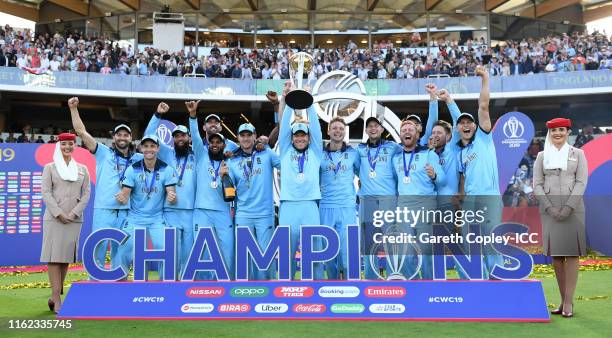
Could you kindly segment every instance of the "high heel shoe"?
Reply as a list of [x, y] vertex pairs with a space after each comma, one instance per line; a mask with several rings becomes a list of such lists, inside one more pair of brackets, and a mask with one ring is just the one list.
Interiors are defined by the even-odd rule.
[[54, 308], [55, 304], [50, 297], [48, 300], [48, 306], [50, 311], [53, 312], [54, 312]]
[[559, 315], [563, 313], [563, 308], [562, 303], [557, 309], [553, 310], [550, 311], [551, 314], [555, 315]]
[[573, 302], [572, 304], [572, 311], [568, 312], [562, 311], [562, 317], [567, 318], [572, 318], [574, 316], [573, 313]]

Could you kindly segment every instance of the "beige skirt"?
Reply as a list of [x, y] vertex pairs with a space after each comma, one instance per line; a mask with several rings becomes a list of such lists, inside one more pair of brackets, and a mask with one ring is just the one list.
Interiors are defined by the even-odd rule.
[[82, 223], [74, 223], [64, 224], [56, 220], [51, 220], [45, 219], [43, 223], [43, 237], [40, 261], [42, 262], [57, 263], [75, 263], [77, 260], [77, 256], [79, 239]]

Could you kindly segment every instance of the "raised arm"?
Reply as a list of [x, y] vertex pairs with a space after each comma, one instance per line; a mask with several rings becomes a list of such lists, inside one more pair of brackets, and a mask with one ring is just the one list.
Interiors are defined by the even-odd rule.
[[198, 124], [197, 115], [197, 107], [200, 101], [193, 101], [185, 102], [185, 104], [189, 113], [189, 127], [191, 135], [192, 143], [193, 148], [196, 156], [201, 157], [206, 151], [203, 141], [200, 135]]
[[434, 124], [438, 119], [438, 111], [437, 92], [437, 88], [435, 84], [429, 82], [425, 87], [430, 96], [429, 103], [429, 111], [425, 131], [419, 142], [421, 146], [426, 146], [431, 135]]
[[[158, 106], [155, 114], [151, 118], [145, 130], [144, 135], [156, 135], [158, 127], [162, 119], [162, 115], [169, 111], [169, 107], [165, 102], [161, 102]], [[163, 161], [168, 162], [171, 155], [172, 157], [172, 148], [162, 142], [160, 145], [160, 151], [159, 156]]]
[[310, 131], [310, 141], [312, 148], [321, 160], [323, 153], [323, 142], [320, 122], [316, 111], [313, 104], [309, 107], [307, 109], [308, 118], [310, 123], [309, 127]]
[[479, 126], [484, 132], [489, 133], [492, 127], [491, 122], [489, 111], [490, 90], [489, 85], [489, 75], [484, 67], [478, 66], [476, 69], [476, 74], [482, 78], [482, 82], [480, 94], [479, 99], [479, 105], [478, 112]]
[[68, 105], [70, 110], [73, 127], [75, 131], [82, 141], [84, 146], [91, 152], [96, 151], [97, 145], [96, 141], [87, 131], [84, 124], [81, 119], [78, 109], [79, 100], [78, 97], [73, 97], [68, 100]]
[[443, 89], [438, 92], [438, 96], [441, 100], [445, 102], [449, 110], [451, 116], [452, 122], [452, 130], [451, 145], [459, 139], [459, 135], [455, 127], [456, 127], [457, 121], [461, 113], [458, 106], [452, 98], [450, 94], [447, 89]]
[[293, 109], [285, 104], [285, 97], [289, 92], [293, 85], [292, 85], [291, 81], [286, 81], [285, 84], [282, 95], [279, 101], [279, 119], [280, 121], [279, 128], [278, 142], [279, 146], [281, 155], [288, 149], [291, 142], [291, 130], [290, 121], [293, 114]]

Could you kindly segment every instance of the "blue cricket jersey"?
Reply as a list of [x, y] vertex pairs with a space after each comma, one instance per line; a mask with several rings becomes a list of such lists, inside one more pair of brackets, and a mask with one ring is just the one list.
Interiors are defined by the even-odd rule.
[[255, 149], [249, 154], [240, 149], [235, 152], [234, 156], [230, 159], [228, 164], [230, 177], [235, 184], [237, 201], [236, 208], [236, 217], [241, 217], [256, 218], [274, 216], [273, 185], [273, 168], [280, 169], [280, 160], [277, 154], [272, 150], [267, 148], [262, 151], [255, 151]]
[[329, 151], [329, 145], [324, 149], [320, 172], [321, 196], [320, 207], [331, 208], [346, 207], [350, 207], [354, 208], [356, 204], [355, 175], [359, 174], [360, 159], [359, 154], [353, 147], [344, 144], [340, 150], [334, 151]]
[[[187, 156], [177, 157], [175, 149], [161, 142], [158, 158], [176, 170], [178, 182], [176, 187], [177, 203], [173, 205], [165, 202], [164, 208], [169, 209], [184, 209], [188, 210], [194, 208], [196, 189], [196, 161], [194, 151], [190, 148]], [[161, 120], [157, 114], [154, 114], [151, 119], [145, 131], [145, 135], [156, 135], [156, 131], [159, 125]]]
[[[195, 176], [197, 181], [196, 188], [196, 195], [194, 207], [200, 209], [223, 211], [230, 211], [229, 203], [224, 201], [223, 196], [221, 180], [219, 173], [221, 161], [211, 160], [209, 156], [208, 147], [203, 141], [197, 128], [197, 118], [190, 118], [189, 120], [192, 139], [192, 144], [196, 160], [196, 171], [199, 173]], [[211, 185], [214, 180], [215, 186]]]
[[[430, 195], [437, 195], [437, 186], [444, 185], [446, 180], [444, 171], [439, 163], [439, 158], [435, 151], [422, 147], [417, 146], [413, 151], [408, 152], [404, 150], [394, 156], [393, 161], [395, 172], [397, 179], [397, 187], [398, 195], [403, 196]], [[433, 168], [436, 174], [436, 181], [433, 180], [427, 175], [426, 168], [427, 163]]]
[[[432, 133], [433, 126], [438, 119], [438, 104], [437, 100], [429, 100], [429, 112], [426, 127], [424, 133], [419, 140], [419, 145], [426, 147], [428, 146], [428, 141]], [[435, 110], [435, 115], [431, 113]]]
[[[396, 143], [381, 139], [375, 146], [368, 143], [362, 143], [358, 145], [357, 150], [360, 156], [359, 177], [361, 184], [358, 196], [397, 196], [397, 184], [392, 161], [394, 155], [402, 151], [402, 147]], [[376, 173], [374, 178], [370, 177], [371, 170]]]
[[153, 173], [146, 168], [144, 164], [144, 160], [139, 161], [130, 166], [126, 172], [126, 176], [122, 186], [131, 188], [130, 202], [130, 208], [126, 219], [129, 225], [134, 225], [152, 227], [160, 227], [163, 223], [163, 206], [166, 199], [166, 187], [176, 185], [177, 181], [177, 176], [175, 170], [160, 159], [157, 159]]
[[[456, 103], [454, 101], [447, 105], [451, 115], [452, 120], [451, 139], [445, 146], [439, 154], [439, 162], [445, 174], [446, 180], [445, 184], [441, 185], [437, 185], [438, 191], [438, 195], [443, 196], [454, 196], [458, 191], [460, 172], [459, 162], [457, 156], [460, 149], [457, 144], [460, 136], [456, 130], [457, 119], [461, 113]], [[438, 120], [438, 104], [432, 105], [430, 100], [429, 114], [432, 119]]]
[[[281, 184], [280, 201], [297, 201], [320, 200], [321, 196], [319, 180], [319, 173], [323, 152], [321, 128], [317, 113], [312, 105], [307, 110], [309, 123], [310, 143], [303, 153], [298, 151], [293, 147], [290, 120], [293, 113], [293, 109], [286, 105], [280, 126], [279, 136], [278, 140], [280, 152], [281, 168]], [[302, 172], [300, 173], [299, 163], [303, 162]]]
[[461, 173], [465, 175], [464, 186], [466, 195], [500, 195], [499, 184], [499, 179], [495, 146], [491, 132], [487, 133], [478, 126], [473, 138], [469, 144], [465, 146], [458, 140], [459, 150], [458, 157]]
[[103, 144], [98, 141], [96, 148], [93, 152], [96, 160], [96, 190], [94, 202], [94, 208], [107, 209], [129, 209], [129, 203], [124, 205], [116, 201], [115, 196], [121, 189], [121, 181], [125, 179], [125, 174], [128, 168], [134, 163], [143, 159], [143, 154], [130, 152], [126, 158], [118, 151]]

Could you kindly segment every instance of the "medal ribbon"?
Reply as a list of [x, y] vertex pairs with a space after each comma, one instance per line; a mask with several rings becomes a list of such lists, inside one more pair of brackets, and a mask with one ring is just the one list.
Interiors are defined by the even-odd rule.
[[[121, 173], [119, 180], [120, 184], [125, 178], [125, 173], [128, 167], [130, 160], [131, 159], [127, 158], [125, 160], [125, 166], [122, 172]], [[118, 171], [120, 170], [119, 161], [119, 155], [118, 157], [116, 150], [114, 156], [115, 157], [116, 167]]]
[[[251, 157], [251, 164], [250, 168], [247, 164], [248, 163], [244, 163], [243, 168], [244, 174], [247, 180], [250, 180], [251, 177], [253, 172], [254, 166], [254, 160], [257, 152], [254, 149], [253, 151], [250, 157]], [[247, 167], [249, 167], [249, 170], [247, 170]]]
[[220, 165], [221, 165], [221, 161], [219, 161], [219, 164], [215, 170], [214, 163], [214, 162], [211, 158], [210, 160], [211, 166], [214, 172], [213, 181], [214, 182], [216, 182], [219, 175]]
[[378, 157], [382, 144], [382, 139], [377, 147], [377, 148], [376, 152], [374, 156], [374, 160], [372, 160], [372, 159], [370, 151], [370, 147], [368, 145], [368, 160], [371, 171], [375, 171], [376, 165], [376, 161]]
[[404, 151], [402, 152], [403, 156], [403, 162], [405, 178], [410, 176], [410, 170], [411, 164], [413, 161], [414, 156], [416, 151], [416, 148], [412, 150], [408, 166], [406, 164], [406, 155], [405, 157], [406, 152]]
[[[464, 157], [463, 152], [464, 154], [463, 149], [461, 149], [460, 154], [460, 163], [462, 170], [462, 171], [465, 175], [466, 168], [468, 166], [464, 163], [463, 158]], [[469, 151], [473, 144], [474, 143], [470, 143], [466, 148], [466, 157], [468, 156], [467, 152]]]
[[[340, 159], [336, 165], [335, 163], [335, 168], [332, 170], [334, 170], [334, 174], [337, 175], [337, 171], [338, 172], [341, 165], [342, 157], [344, 153], [345, 152], [341, 152], [340, 157]], [[334, 162], [332, 157], [331, 152], [326, 152], [331, 163], [334, 165]]]
[[305, 157], [306, 149], [305, 151], [301, 153], [298, 159], [298, 170], [300, 174], [302, 174], [304, 170]]
[[147, 198], [149, 198], [154, 186], [156, 179], [157, 173], [157, 169], [154, 169], [152, 173], [151, 183], [147, 184], [147, 175], [146, 175], [144, 162], [143, 161], [142, 172], [145, 182], [145, 187], [147, 194]]
[[[189, 155], [187, 155], [183, 161], [182, 166], [179, 177], [178, 176], [178, 181], [181, 182], [182, 182], [182, 178], [183, 178], [187, 162]], [[179, 159], [177, 157], [177, 164], [179, 163]]]

